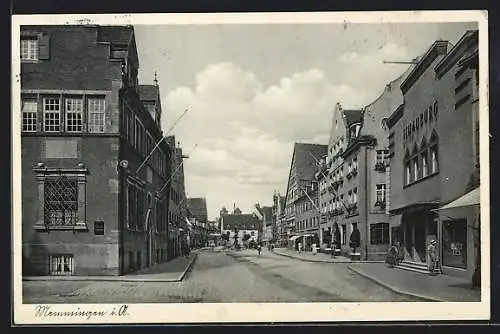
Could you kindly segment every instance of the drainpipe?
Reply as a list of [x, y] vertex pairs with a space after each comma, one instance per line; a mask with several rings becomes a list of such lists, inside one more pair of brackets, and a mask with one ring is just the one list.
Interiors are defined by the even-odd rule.
[[368, 165], [368, 153], [369, 147], [365, 146], [365, 163], [364, 174], [365, 174], [364, 178], [365, 200], [364, 202], [365, 206], [365, 260], [368, 260], [368, 235], [369, 229], [368, 224], [369, 226], [368, 217], [368, 202], [369, 192], [372, 189], [368, 189], [368, 174], [369, 170]]

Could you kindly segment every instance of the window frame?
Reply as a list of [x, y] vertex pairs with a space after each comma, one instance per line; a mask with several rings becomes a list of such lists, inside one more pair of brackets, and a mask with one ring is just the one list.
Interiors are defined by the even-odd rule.
[[370, 226], [370, 244], [373, 245], [386, 245], [390, 244], [390, 224], [386, 222], [380, 222], [378, 223], [371, 223]]
[[[44, 96], [42, 100], [43, 125], [43, 132], [52, 133], [57, 133], [61, 132], [63, 127], [62, 116], [62, 105], [61, 96]], [[57, 130], [48, 130], [47, 127], [50, 126], [55, 127], [57, 125], [50, 124], [48, 126], [47, 121], [51, 119], [46, 118], [49, 114], [57, 115], [57, 122], [58, 122], [57, 126]], [[47, 109], [47, 106], [53, 105], [46, 102], [49, 100], [53, 100], [58, 102], [58, 111]], [[57, 104], [53, 104], [54, 106]]]
[[[34, 225], [35, 230], [88, 230], [86, 218], [86, 201], [87, 203], [86, 190], [87, 176], [89, 172], [85, 167], [77, 168], [66, 168], [62, 169], [53, 167], [38, 166], [33, 168], [36, 178], [38, 194], [37, 198], [39, 206], [38, 213], [38, 218]], [[76, 179], [77, 185], [77, 206], [76, 221], [74, 225], [51, 225], [46, 223], [45, 216], [45, 181], [49, 178], [53, 178], [56, 177], [66, 177]]]
[[[86, 101], [87, 125], [87, 132], [92, 133], [106, 133], [106, 96], [95, 96], [87, 96]], [[98, 115], [102, 115], [102, 131], [96, 131], [92, 129], [97, 128], [101, 125], [95, 121], [99, 119], [93, 117]], [[97, 104], [91, 102], [98, 102], [96, 101], [102, 102], [102, 111], [97, 109], [91, 110], [91, 107], [95, 107], [97, 105], [101, 106], [101, 103]]]
[[[69, 96], [65, 97], [64, 98], [64, 114], [65, 132], [72, 133], [82, 133], [84, 129], [84, 102], [83, 97]], [[79, 130], [70, 130], [70, 125], [69, 123], [70, 119], [69, 115], [78, 115], [78, 113], [80, 117], [80, 121]], [[75, 110], [68, 111], [68, 102], [69, 102], [72, 101], [74, 102], [77, 101], [80, 103], [80, 110], [78, 111], [73, 111]], [[73, 123], [71, 126], [75, 126]]]
[[[20, 61], [23, 62], [38, 62], [40, 59], [40, 42], [38, 36], [32, 36], [24, 35], [26, 36], [21, 36], [20, 43]], [[30, 54], [29, 50], [34, 56], [34, 58], [24, 58], [23, 55], [26, 52], [23, 52], [23, 47], [27, 47], [27, 50], [26, 54]], [[32, 43], [36, 45], [33, 47]], [[34, 52], [33, 53], [33, 48], [34, 48]]]
[[[22, 98], [21, 124], [21, 132], [38, 132], [38, 100], [35, 98]], [[35, 104], [35, 109], [26, 111], [25, 106], [31, 104]], [[33, 117], [24, 117], [28, 115], [35, 116]], [[25, 122], [25, 120], [29, 120], [31, 122]]]

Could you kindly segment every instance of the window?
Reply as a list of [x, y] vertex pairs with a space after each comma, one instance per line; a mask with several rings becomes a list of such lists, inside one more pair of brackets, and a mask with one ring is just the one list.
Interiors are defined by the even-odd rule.
[[95, 133], [101, 133], [105, 131], [105, 102], [104, 98], [88, 98], [88, 131]]
[[386, 184], [377, 184], [376, 187], [376, 201], [381, 203], [385, 203], [386, 201]]
[[408, 160], [405, 164], [405, 170], [406, 180], [406, 184], [409, 184], [411, 181], [411, 168], [410, 163]]
[[371, 244], [376, 245], [382, 245], [389, 244], [389, 223], [377, 223], [373, 224], [370, 224], [370, 236]]
[[418, 157], [415, 157], [413, 160], [413, 180], [415, 181], [419, 179], [419, 172]]
[[437, 173], [438, 171], [438, 153], [437, 144], [430, 149], [431, 155], [431, 173]]
[[22, 37], [21, 40], [20, 50], [21, 56], [21, 61], [37, 61], [39, 57], [39, 42], [37, 37]]
[[60, 132], [60, 98], [43, 98], [43, 105], [44, 127], [44, 131], [49, 132]]
[[422, 167], [422, 177], [426, 177], [428, 174], [428, 162], [427, 151], [423, 151], [425, 152], [421, 153]]
[[357, 197], [357, 188], [354, 188], [352, 195], [353, 196], [352, 199], [353, 203], [356, 204], [358, 200]]
[[73, 274], [74, 270], [74, 266], [73, 255], [49, 255], [49, 275], [64, 275]]
[[74, 98], [67, 98], [65, 106], [66, 116], [66, 132], [82, 132], [82, 119], [83, 103], [82, 99]]
[[129, 182], [128, 184], [127, 182], [127, 209], [128, 213], [127, 218], [127, 227], [132, 230], [136, 229], [137, 224], [136, 211], [136, 196], [137, 190], [135, 185]]
[[44, 223], [48, 226], [73, 226], [77, 224], [78, 202], [78, 188], [77, 179], [64, 176], [46, 178], [44, 182]]
[[24, 100], [22, 103], [22, 131], [29, 132], [33, 132], [37, 131], [37, 105], [38, 105], [36, 100]]

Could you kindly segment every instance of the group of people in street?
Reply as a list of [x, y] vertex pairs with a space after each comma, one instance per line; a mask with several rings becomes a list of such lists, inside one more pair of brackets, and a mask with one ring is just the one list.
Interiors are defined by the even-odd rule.
[[[433, 276], [441, 273], [441, 269], [439, 259], [437, 253], [437, 241], [434, 239], [429, 242], [427, 249], [428, 258], [427, 259], [427, 267], [429, 274]], [[395, 241], [388, 250], [385, 262], [387, 263], [389, 267], [393, 267], [399, 265], [404, 259], [404, 251], [399, 241]]]

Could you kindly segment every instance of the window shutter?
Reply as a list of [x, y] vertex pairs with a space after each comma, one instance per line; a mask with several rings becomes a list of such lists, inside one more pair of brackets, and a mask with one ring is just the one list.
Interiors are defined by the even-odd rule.
[[44, 33], [39, 35], [39, 59], [44, 60], [48, 60], [50, 57], [50, 39], [48, 35]]

